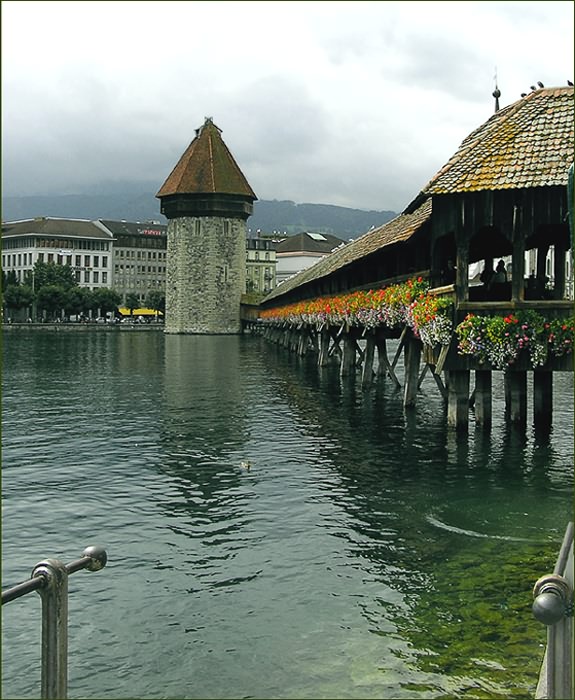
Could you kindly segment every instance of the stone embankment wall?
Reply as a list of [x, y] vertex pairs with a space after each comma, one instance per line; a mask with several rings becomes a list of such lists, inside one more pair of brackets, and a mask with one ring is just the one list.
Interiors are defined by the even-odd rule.
[[166, 286], [166, 333], [211, 334], [237, 334], [241, 332], [240, 308], [241, 296], [245, 289], [245, 274], [246, 223], [238, 218], [206, 217], [182, 217], [169, 220], [168, 228]]
[[33, 330], [40, 330], [48, 332], [88, 332], [92, 331], [105, 332], [164, 332], [164, 324], [160, 323], [146, 323], [142, 324], [136, 323], [118, 323], [114, 324], [106, 323], [64, 323], [48, 322], [46, 323], [3, 323], [1, 327], [2, 332], [25, 332]]

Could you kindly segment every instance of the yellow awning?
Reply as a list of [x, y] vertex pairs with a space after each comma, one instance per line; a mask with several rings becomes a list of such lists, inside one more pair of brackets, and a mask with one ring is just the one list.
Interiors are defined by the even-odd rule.
[[[150, 316], [148, 315], [157, 316], [155, 315], [163, 316], [163, 313], [160, 311], [156, 312], [155, 310], [147, 308], [138, 308], [133, 310], [132, 315], [135, 316]], [[119, 313], [125, 316], [130, 316], [130, 310], [125, 307], [119, 307], [118, 309]]]

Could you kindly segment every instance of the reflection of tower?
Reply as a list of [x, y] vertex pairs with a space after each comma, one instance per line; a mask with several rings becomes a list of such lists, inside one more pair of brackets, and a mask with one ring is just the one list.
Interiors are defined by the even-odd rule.
[[222, 139], [220, 129], [207, 117], [204, 125], [196, 131], [196, 136], [156, 195], [161, 201], [161, 212], [169, 219], [166, 268], [166, 333], [233, 334], [241, 332], [240, 309], [240, 296], [245, 291], [246, 249], [246, 222], [253, 210], [253, 201], [257, 198]]

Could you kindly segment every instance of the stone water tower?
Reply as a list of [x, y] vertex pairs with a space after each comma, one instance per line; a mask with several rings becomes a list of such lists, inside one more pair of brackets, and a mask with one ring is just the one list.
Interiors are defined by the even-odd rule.
[[207, 117], [203, 126], [196, 130], [196, 136], [156, 195], [161, 200], [161, 211], [168, 218], [166, 273], [166, 311], [165, 332], [176, 334], [236, 334], [241, 332], [240, 299], [245, 290], [246, 266], [246, 222], [253, 210], [253, 203], [257, 198], [221, 137], [221, 130]]

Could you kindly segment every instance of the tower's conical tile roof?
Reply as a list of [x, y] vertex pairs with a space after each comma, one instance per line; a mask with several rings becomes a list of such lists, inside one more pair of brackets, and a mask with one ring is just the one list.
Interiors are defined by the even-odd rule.
[[221, 137], [221, 131], [213, 122], [211, 118], [206, 118], [204, 125], [196, 131], [196, 136], [184, 153], [158, 192], [156, 197], [161, 198], [165, 196], [181, 194], [209, 194], [213, 193], [246, 196], [256, 201], [256, 196]]

